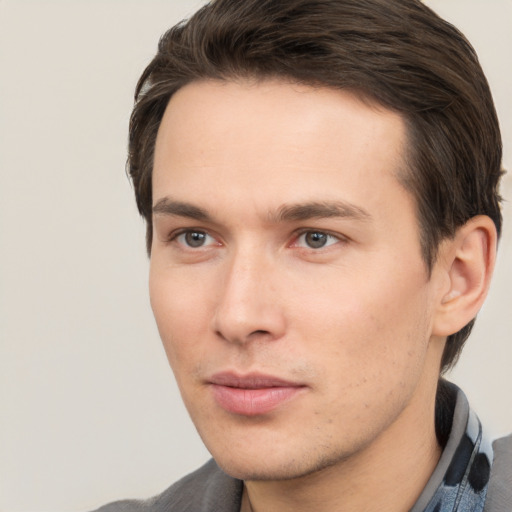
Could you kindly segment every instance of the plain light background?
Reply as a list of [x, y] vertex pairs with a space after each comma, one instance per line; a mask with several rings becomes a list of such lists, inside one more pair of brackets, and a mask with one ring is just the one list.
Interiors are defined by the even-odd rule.
[[[209, 458], [182, 405], [155, 328], [148, 301], [147, 282], [148, 263], [144, 251], [144, 227], [136, 211], [132, 190], [124, 172], [128, 120], [136, 80], [155, 52], [158, 38], [169, 27], [196, 10], [202, 0], [0, 0], [0, 479], [0, 512], [87, 511], [114, 499], [152, 496]], [[512, 339], [512, 208], [505, 204], [505, 226], [493, 289], [452, 379], [464, 387], [474, 407], [496, 435], [512, 430]], [[463, 30], [477, 49], [491, 84], [502, 125], [506, 168], [512, 167], [512, 0], [432, 0], [427, 3]], [[503, 183], [503, 195], [512, 201], [512, 181], [509, 175]]]

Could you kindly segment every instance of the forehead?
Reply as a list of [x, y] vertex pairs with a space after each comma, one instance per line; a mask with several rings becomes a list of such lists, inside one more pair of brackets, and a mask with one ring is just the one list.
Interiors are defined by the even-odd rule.
[[154, 202], [171, 190], [185, 195], [198, 194], [207, 187], [220, 201], [224, 192], [246, 200], [250, 194], [265, 194], [266, 202], [278, 207], [284, 202], [314, 199], [342, 199], [356, 204], [385, 194], [387, 187], [403, 190], [396, 177], [402, 165], [406, 135], [404, 122], [398, 114], [362, 101], [351, 92], [295, 84], [278, 81], [248, 82], [203, 81], [190, 84], [179, 90], [171, 99], [162, 120], [156, 141], [153, 180]]
[[352, 137], [350, 142], [368, 143], [370, 138], [387, 134], [388, 146], [401, 146], [404, 129], [404, 123], [400, 115], [378, 105], [370, 100], [364, 100], [352, 92], [324, 87], [315, 87], [277, 80], [259, 81], [226, 81], [208, 80], [193, 82], [181, 88], [171, 97], [159, 130], [159, 139], [171, 139], [177, 135], [186, 142], [205, 143], [204, 136], [210, 136], [213, 129], [218, 138], [225, 137], [227, 143], [238, 135], [252, 135], [251, 139], [257, 147], [264, 143], [272, 148], [272, 141], [278, 134], [280, 139], [297, 140], [298, 136], [311, 138], [312, 142], [324, 137], [326, 142], [347, 137], [347, 133], [358, 133], [359, 137]]

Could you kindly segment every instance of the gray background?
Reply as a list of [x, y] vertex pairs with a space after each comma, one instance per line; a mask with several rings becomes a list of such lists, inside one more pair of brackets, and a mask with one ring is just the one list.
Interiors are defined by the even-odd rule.
[[[113, 499], [152, 496], [208, 457], [180, 401], [150, 312], [146, 282], [148, 266], [144, 251], [144, 225], [137, 215], [130, 185], [124, 174], [127, 124], [136, 80], [155, 51], [158, 37], [174, 23], [196, 10], [201, 0], [95, 0], [83, 1], [0, 0], [0, 414], [0, 510], [8, 512], [87, 510]], [[493, 289], [453, 378], [464, 387], [477, 411], [497, 434], [512, 430], [511, 388], [512, 274], [512, 211], [509, 203], [505, 207], [506, 225]], [[490, 81], [501, 120], [505, 145], [505, 166], [512, 167], [512, 0], [434, 0], [427, 2], [464, 31], [478, 51]], [[511, 176], [504, 181], [503, 194], [512, 200]]]

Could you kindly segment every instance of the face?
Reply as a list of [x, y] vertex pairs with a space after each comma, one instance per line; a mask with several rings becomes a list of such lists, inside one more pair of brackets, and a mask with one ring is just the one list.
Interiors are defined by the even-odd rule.
[[163, 342], [186, 406], [203, 440], [218, 463], [231, 475], [245, 479], [280, 479], [300, 476], [355, 458], [399, 426], [422, 421], [426, 389], [435, 390], [439, 360], [431, 354], [432, 311], [438, 292], [434, 279], [429, 279], [421, 255], [414, 201], [397, 180], [405, 144], [405, 127], [399, 115], [361, 102], [350, 93], [275, 82], [199, 82], [185, 86], [173, 96], [163, 118], [156, 142], [153, 181], [154, 231], [150, 271], [151, 302]]

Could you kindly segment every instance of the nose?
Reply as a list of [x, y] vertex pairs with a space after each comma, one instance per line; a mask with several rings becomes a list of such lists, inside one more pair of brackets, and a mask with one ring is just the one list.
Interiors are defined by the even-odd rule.
[[239, 344], [245, 344], [253, 340], [273, 341], [282, 337], [286, 329], [286, 322], [282, 304], [283, 297], [279, 297], [278, 286], [278, 272], [277, 265], [263, 256], [254, 254], [255, 250], [250, 254], [237, 254], [227, 263], [223, 275], [217, 303], [213, 320], [213, 329], [218, 336], [227, 341]]

